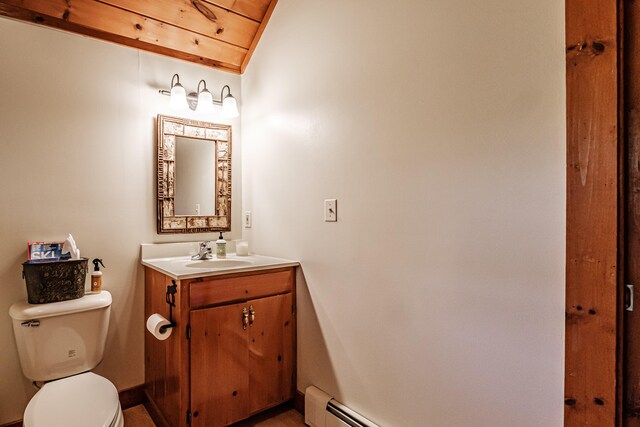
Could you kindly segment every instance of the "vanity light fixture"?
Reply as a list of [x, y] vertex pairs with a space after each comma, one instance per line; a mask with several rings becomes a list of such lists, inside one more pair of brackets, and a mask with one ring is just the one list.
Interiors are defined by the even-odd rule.
[[169, 93], [170, 97], [170, 109], [183, 110], [189, 108], [187, 100], [186, 92], [184, 88], [180, 83], [178, 74], [174, 74], [171, 81], [171, 89]]
[[[200, 80], [198, 84], [197, 91], [198, 95], [197, 96], [197, 103], [196, 112], [201, 113], [213, 113], [213, 99], [211, 94], [208, 90], [206, 86], [206, 82], [204, 80]], [[204, 89], [200, 90], [200, 85], [203, 84], [203, 88]]]
[[[220, 100], [214, 100], [210, 91], [206, 88], [206, 83], [203, 79], [198, 83], [197, 92], [192, 92], [187, 94], [184, 88], [180, 83], [178, 73], [172, 77], [171, 84], [171, 90], [159, 90], [159, 94], [170, 96], [170, 108], [180, 110], [192, 109], [199, 113], [213, 113], [213, 105], [220, 105], [222, 108], [222, 116], [229, 118], [234, 118], [239, 116], [236, 99], [234, 98], [228, 85], [224, 85], [221, 91]], [[225, 88], [228, 93], [225, 95]], [[201, 91], [201, 85], [203, 86]]]
[[[237, 108], [237, 102], [235, 98], [231, 94], [230, 88], [228, 85], [224, 85], [221, 91], [222, 109], [222, 115], [229, 118], [234, 118], [240, 116]], [[225, 87], [228, 91], [228, 95], [224, 97], [224, 93]]]

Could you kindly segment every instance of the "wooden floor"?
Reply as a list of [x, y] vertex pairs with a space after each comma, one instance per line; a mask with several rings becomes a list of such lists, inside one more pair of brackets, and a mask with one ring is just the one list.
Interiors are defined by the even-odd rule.
[[125, 427], [154, 427], [156, 426], [143, 405], [139, 405], [123, 410], [124, 418], [124, 423]]
[[306, 427], [303, 415], [298, 412], [294, 409], [284, 408], [285, 409], [275, 408], [253, 417], [245, 421], [234, 424], [234, 427]]
[[[302, 415], [294, 409], [285, 408], [283, 409], [276, 408], [258, 415], [240, 423], [234, 424], [234, 427], [305, 427], [304, 420]], [[124, 415], [125, 427], [156, 427], [143, 405], [138, 405], [123, 411]]]

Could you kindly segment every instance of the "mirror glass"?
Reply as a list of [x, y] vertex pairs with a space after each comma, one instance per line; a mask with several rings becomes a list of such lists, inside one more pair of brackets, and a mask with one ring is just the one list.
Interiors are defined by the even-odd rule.
[[181, 216], [198, 215], [211, 216], [215, 215], [215, 180], [216, 176], [215, 165], [215, 143], [206, 140], [183, 137], [176, 137], [175, 150], [175, 216]]
[[230, 231], [231, 225], [231, 126], [159, 115], [157, 120], [158, 126], [157, 157], [157, 196], [158, 206], [157, 227], [158, 233], [186, 233], [224, 231]]

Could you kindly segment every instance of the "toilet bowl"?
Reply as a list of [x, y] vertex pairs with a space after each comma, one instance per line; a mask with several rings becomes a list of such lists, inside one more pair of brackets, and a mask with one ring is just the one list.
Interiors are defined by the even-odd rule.
[[120, 427], [124, 425], [122, 412], [115, 386], [108, 380], [91, 372], [87, 372], [47, 383], [35, 394], [28, 404], [24, 414], [24, 427]]
[[124, 422], [117, 389], [109, 380], [90, 371], [98, 365], [103, 357], [112, 300], [109, 292], [104, 291], [73, 300], [46, 304], [29, 304], [25, 301], [12, 304], [10, 312], [22, 370], [26, 377], [36, 382], [45, 382], [29, 402], [25, 411], [23, 421], [25, 427], [122, 427]]

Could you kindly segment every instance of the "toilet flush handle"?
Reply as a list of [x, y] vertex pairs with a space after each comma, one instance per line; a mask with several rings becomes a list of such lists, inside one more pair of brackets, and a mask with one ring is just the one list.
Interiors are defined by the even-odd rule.
[[26, 327], [38, 327], [40, 324], [39, 320], [29, 320], [21, 323], [21, 326]]

